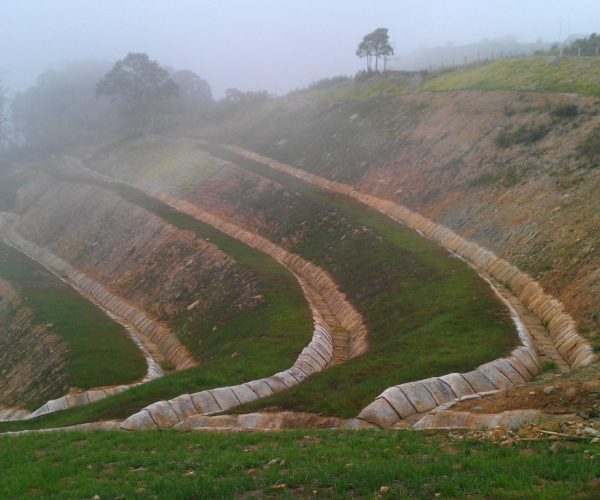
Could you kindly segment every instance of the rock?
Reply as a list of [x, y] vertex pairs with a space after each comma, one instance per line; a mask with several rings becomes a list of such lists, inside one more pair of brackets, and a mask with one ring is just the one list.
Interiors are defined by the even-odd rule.
[[596, 438], [599, 438], [600, 436], [600, 431], [590, 427], [584, 427], [582, 432], [587, 435], [592, 436]]
[[513, 444], [513, 440], [509, 438], [509, 439], [504, 440], [499, 444], [503, 447], [511, 447]]
[[546, 395], [550, 394], [554, 392], [556, 388], [553, 386], [546, 386], [543, 391]]
[[186, 307], [187, 310], [190, 311], [194, 309], [198, 306], [199, 302], [199, 300], [197, 300]]
[[550, 447], [550, 452], [554, 454], [555, 454], [563, 450], [564, 450], [565, 446], [559, 441], [555, 441]]

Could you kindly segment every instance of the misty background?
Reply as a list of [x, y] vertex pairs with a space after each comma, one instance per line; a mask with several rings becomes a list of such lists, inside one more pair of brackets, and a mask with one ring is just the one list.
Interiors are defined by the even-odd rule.
[[[11, 95], [35, 84], [39, 73], [81, 60], [105, 61], [107, 67], [130, 52], [143, 52], [170, 68], [192, 70], [208, 82], [215, 97], [223, 97], [225, 89], [264, 90], [276, 94], [282, 94], [325, 77], [351, 75], [364, 68], [364, 62], [355, 56], [355, 50], [363, 35], [380, 26], [388, 27], [395, 54], [389, 66], [394, 69], [419, 69], [468, 54], [498, 50], [510, 53], [547, 47], [553, 42], [563, 42], [570, 37], [600, 31], [600, 2], [592, 0], [504, 0], [498, 1], [466, 0], [423, 0], [419, 2], [392, 0], [351, 1], [347, 0], [231, 0], [209, 1], [179, 0], [164, 1], [152, 0], [0, 0], [0, 78]], [[476, 43], [469, 49], [460, 46]]]

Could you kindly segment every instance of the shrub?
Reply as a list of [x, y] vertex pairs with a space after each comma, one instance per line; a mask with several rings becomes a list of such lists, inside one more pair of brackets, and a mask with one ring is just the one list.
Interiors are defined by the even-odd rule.
[[503, 113], [506, 117], [510, 117], [516, 114], [516, 113], [515, 109], [509, 106], [505, 106], [503, 109]]
[[540, 140], [548, 134], [550, 128], [546, 125], [541, 125], [529, 126], [523, 125], [514, 130], [504, 129], [498, 136], [495, 142], [498, 147], [505, 148], [518, 144], [531, 144]]
[[558, 118], [572, 118], [577, 116], [579, 112], [579, 107], [575, 104], [564, 104], [553, 107], [550, 111], [551, 116]]
[[348, 76], [337, 76], [330, 78], [325, 78], [317, 81], [308, 86], [307, 90], [326, 90], [331, 88], [341, 83], [347, 82], [351, 80]]
[[598, 163], [600, 160], [600, 128], [596, 128], [581, 142], [577, 148], [577, 153], [580, 158], [584, 158], [590, 161]]

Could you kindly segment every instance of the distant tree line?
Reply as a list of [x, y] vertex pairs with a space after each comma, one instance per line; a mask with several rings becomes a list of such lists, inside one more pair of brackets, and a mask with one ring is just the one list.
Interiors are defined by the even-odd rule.
[[563, 55], [572, 56], [593, 56], [600, 55], [600, 35], [596, 33], [593, 33], [587, 37], [579, 38], [562, 46], [558, 44], [554, 44], [548, 51], [540, 51], [539, 54]]
[[130, 53], [113, 65], [92, 61], [71, 64], [59, 71], [47, 71], [39, 76], [34, 86], [17, 94], [9, 105], [6, 93], [0, 84], [0, 149], [12, 142], [23, 148], [35, 149], [47, 153], [56, 152], [86, 144], [99, 144], [125, 134], [164, 130], [179, 123], [188, 123], [208, 117], [223, 116], [263, 102], [271, 96], [265, 91], [246, 92], [236, 89], [228, 89], [224, 98], [214, 101], [209, 83], [190, 70], [175, 71], [162, 65], [143, 53]]

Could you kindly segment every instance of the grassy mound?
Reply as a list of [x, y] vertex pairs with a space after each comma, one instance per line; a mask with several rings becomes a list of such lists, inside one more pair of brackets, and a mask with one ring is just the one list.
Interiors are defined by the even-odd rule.
[[[80, 295], [76, 291], [23, 254], [0, 241], [0, 276], [18, 289], [19, 293], [33, 313], [33, 321], [38, 324], [52, 325], [49, 330], [58, 335], [67, 345], [65, 370], [66, 369], [70, 386], [86, 389], [100, 386], [129, 383], [143, 377], [146, 372], [146, 364], [143, 356], [123, 327], [111, 319], [102, 311]], [[27, 404], [31, 409], [36, 408], [45, 401], [34, 401]], [[57, 392], [56, 397], [63, 396]]]
[[454, 440], [440, 433], [401, 431], [356, 432], [330, 431], [285, 431], [274, 433], [187, 433], [148, 431], [143, 433], [93, 432], [53, 433], [0, 438], [0, 465], [3, 471], [0, 492], [2, 498], [40, 497], [47, 498], [146, 498], [197, 498], [325, 497], [454, 498], [597, 498], [599, 494], [597, 457], [600, 452], [600, 444], [564, 443], [551, 453], [549, 441], [518, 442], [512, 447], [470, 440]]
[[419, 89], [424, 90], [442, 91], [467, 89], [565, 92], [586, 95], [600, 96], [600, 59], [596, 57], [539, 57], [516, 58], [494, 61], [486, 64], [469, 67], [465, 69], [456, 69], [428, 79]]

